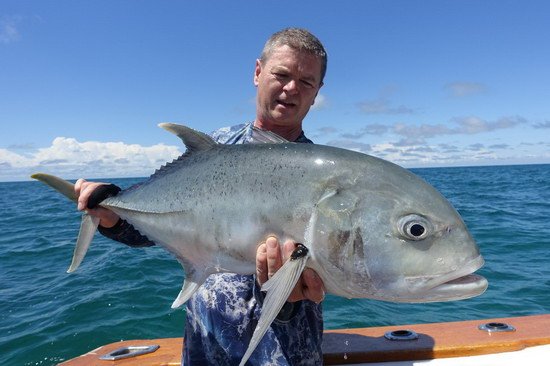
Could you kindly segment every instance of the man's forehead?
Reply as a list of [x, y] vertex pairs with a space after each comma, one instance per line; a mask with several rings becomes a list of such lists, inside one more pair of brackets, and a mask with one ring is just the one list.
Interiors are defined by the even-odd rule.
[[282, 45], [273, 48], [267, 55], [267, 60], [283, 56], [292, 57], [298, 59], [308, 59], [315, 60], [321, 64], [321, 57], [311, 52], [291, 47], [287, 45]]
[[277, 69], [290, 71], [296, 68], [302, 73], [307, 74], [311, 74], [311, 78], [319, 78], [318, 74], [320, 74], [321, 66], [321, 58], [307, 51], [301, 51], [285, 46], [281, 46], [273, 50], [265, 62], [271, 70]]

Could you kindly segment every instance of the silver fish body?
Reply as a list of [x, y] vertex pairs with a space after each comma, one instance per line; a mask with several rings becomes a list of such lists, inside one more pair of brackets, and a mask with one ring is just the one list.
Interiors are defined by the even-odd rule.
[[[364, 154], [328, 146], [282, 142], [277, 138], [257, 132], [264, 142], [272, 140], [277, 143], [234, 145], [219, 145], [206, 135], [183, 126], [172, 124], [160, 124], [164, 128], [179, 136], [188, 148], [186, 154], [161, 168], [147, 180], [101, 202], [101, 206], [112, 210], [157, 244], [169, 251], [179, 260], [185, 271], [184, 286], [172, 306], [181, 306], [211, 274], [221, 272], [254, 274], [257, 247], [269, 234], [303, 243], [309, 251], [297, 260], [287, 262], [264, 286], [267, 292], [258, 325], [240, 365], [245, 363], [284, 303], [305, 267], [313, 268], [320, 276], [328, 293], [350, 298], [367, 298], [399, 302], [424, 302], [457, 300], [479, 295], [487, 289], [487, 280], [473, 273], [484, 264], [476, 244], [458, 213], [438, 191], [409, 171], [389, 162]], [[81, 262], [92, 239], [98, 220], [85, 214], [69, 272], [74, 271]], [[74, 201], [73, 184], [42, 173], [32, 177], [44, 181]]]
[[254, 273], [256, 246], [270, 234], [304, 243], [309, 248], [311, 256], [307, 265], [316, 270], [324, 282], [327, 292], [350, 298], [372, 298], [381, 300], [415, 302], [453, 300], [477, 295], [485, 290], [486, 284], [480, 277], [462, 278], [481, 267], [483, 260], [475, 243], [457, 212], [442, 195], [424, 181], [407, 170], [381, 159], [352, 151], [321, 145], [283, 143], [275, 144], [219, 145], [192, 152], [160, 170], [147, 181], [102, 202], [102, 206], [111, 209], [135, 226], [139, 231], [174, 254], [182, 263], [189, 277], [199, 281], [216, 272]]

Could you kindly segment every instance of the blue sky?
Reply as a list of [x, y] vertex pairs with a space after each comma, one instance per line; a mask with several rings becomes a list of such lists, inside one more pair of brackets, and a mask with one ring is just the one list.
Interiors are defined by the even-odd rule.
[[0, 181], [26, 180], [31, 172], [44, 171], [69, 178], [145, 176], [184, 150], [178, 139], [157, 127], [160, 122], [182, 123], [206, 132], [221, 127], [253, 120], [255, 88], [252, 83], [254, 63], [266, 39], [274, 32], [288, 26], [306, 27], [321, 39], [329, 54], [328, 73], [317, 103], [304, 122], [305, 133], [318, 143], [359, 150], [409, 167], [533, 163], [550, 163], [550, 3], [545, 1], [413, 1], [370, 0], [354, 1], [160, 1], [1, 0], [0, 7]]

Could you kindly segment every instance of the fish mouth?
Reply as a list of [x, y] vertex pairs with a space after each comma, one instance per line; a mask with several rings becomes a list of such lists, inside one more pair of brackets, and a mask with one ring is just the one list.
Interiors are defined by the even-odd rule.
[[488, 286], [488, 281], [483, 277], [474, 273], [473, 273], [454, 279], [435, 287], [428, 291], [430, 298], [428, 301], [449, 301], [466, 299], [480, 295], [485, 292]]
[[[484, 260], [481, 255], [472, 260], [464, 266], [455, 271], [446, 274], [441, 276], [435, 277], [425, 282], [423, 286], [415, 292], [418, 296], [413, 296], [418, 299], [408, 299], [407, 302], [427, 302], [450, 301], [466, 299], [480, 295], [485, 292], [488, 286], [488, 282], [483, 276], [473, 273], [483, 266]], [[413, 279], [409, 278], [408, 281], [417, 282]]]

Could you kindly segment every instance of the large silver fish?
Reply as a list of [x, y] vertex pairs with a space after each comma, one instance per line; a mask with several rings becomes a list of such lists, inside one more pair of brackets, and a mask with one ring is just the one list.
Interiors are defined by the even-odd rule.
[[[350, 298], [366, 298], [399, 302], [425, 302], [463, 299], [482, 294], [488, 285], [484, 278], [473, 274], [484, 262], [475, 243], [460, 216], [446, 199], [432, 187], [409, 171], [389, 162], [360, 153], [328, 146], [282, 142], [269, 133], [255, 132], [269, 144], [219, 145], [208, 136], [184, 126], [164, 123], [161, 127], [179, 136], [188, 148], [183, 156], [161, 168], [146, 181], [101, 202], [100, 206], [113, 210], [150, 239], [173, 254], [183, 266], [185, 273], [184, 285], [172, 307], [184, 304], [210, 274], [221, 272], [254, 274], [257, 245], [269, 235], [293, 239], [307, 247], [292, 257], [264, 287], [267, 292], [260, 320], [241, 365], [245, 363], [286, 300], [304, 268], [309, 266], [319, 274], [328, 293]], [[83, 259], [97, 226], [97, 220], [85, 214], [69, 272], [74, 271]], [[45, 182], [74, 200], [73, 184], [43, 173], [34, 177]]]

